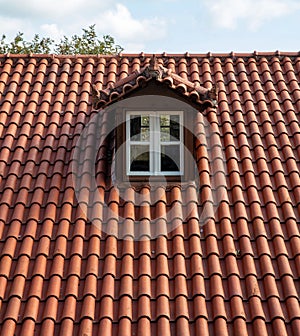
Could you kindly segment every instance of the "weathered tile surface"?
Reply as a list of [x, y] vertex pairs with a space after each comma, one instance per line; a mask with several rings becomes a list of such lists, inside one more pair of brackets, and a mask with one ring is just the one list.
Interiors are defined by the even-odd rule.
[[[218, 108], [206, 108], [203, 114], [209, 122], [226, 158], [226, 176], [218, 176], [218, 181], [226, 191], [215, 214], [203, 227], [199, 225], [199, 212], [208, 201], [207, 194], [212, 187], [210, 176], [213, 163], [207, 160], [207, 146], [196, 141], [197, 162], [201, 184], [200, 190], [190, 187], [182, 189], [175, 186], [170, 190], [160, 189], [158, 201], [153, 205], [149, 200], [155, 196], [147, 187], [140, 190], [143, 200], [139, 209], [135, 209], [134, 191], [129, 188], [124, 201], [109, 182], [109, 164], [105, 153], [111, 144], [104, 141], [97, 163], [97, 182], [101, 196], [113, 213], [120, 213], [130, 228], [126, 240], [105, 234], [92, 224], [78, 204], [72, 181], [72, 164], [74, 148], [83, 128], [98, 112], [92, 108], [92, 83], [101, 91], [136, 72], [149, 63], [151, 55], [126, 55], [115, 57], [59, 57], [48, 55], [30, 56], [0, 55], [0, 334], [4, 336], [17, 335], [97, 335], [101, 336], [138, 335], [225, 335], [298, 336], [300, 332], [300, 235], [300, 57], [298, 53], [202, 55], [157, 55], [157, 61], [187, 81], [205, 88], [218, 87]], [[154, 239], [149, 239], [156, 225], [167, 227], [167, 213], [170, 209], [177, 228]], [[92, 215], [101, 225], [108, 224], [114, 229], [115, 219], [106, 214], [100, 201]], [[143, 221], [144, 232], [140, 232], [141, 241], [130, 240], [137, 219]], [[200, 112], [195, 123], [200, 137], [204, 129]], [[104, 119], [99, 136], [104, 132], [106, 124]], [[190, 94], [190, 88], [182, 87], [183, 92]]]

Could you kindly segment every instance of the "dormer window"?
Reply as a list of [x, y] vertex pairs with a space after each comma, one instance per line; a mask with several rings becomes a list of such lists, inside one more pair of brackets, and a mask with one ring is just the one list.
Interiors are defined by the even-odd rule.
[[[173, 98], [167, 97], [158, 97], [155, 99], [150, 96], [136, 96], [121, 103], [116, 110], [116, 123], [118, 126], [115, 131], [116, 142], [114, 166], [115, 179], [121, 184], [123, 183], [146, 184], [150, 181], [160, 183], [165, 181], [169, 184], [192, 180], [194, 179], [195, 169], [195, 160], [193, 159], [194, 143], [194, 136], [190, 130], [192, 129], [195, 112], [185, 103]], [[143, 105], [148, 98], [150, 102], [154, 101], [151, 109], [144, 109], [149, 106], [147, 101], [144, 107]], [[165, 107], [165, 109], [160, 109], [157, 107]], [[142, 108], [135, 108], [139, 106]]]
[[93, 85], [93, 105], [101, 113], [101, 109], [107, 109], [107, 118], [113, 122], [113, 131], [115, 143], [111, 144], [113, 148], [112, 159], [112, 180], [120, 186], [130, 184], [144, 185], [154, 182], [171, 184], [194, 180], [197, 169], [197, 159], [194, 154], [195, 140], [193, 131], [195, 114], [203, 111], [209, 107], [215, 107], [217, 102], [217, 87], [205, 88], [197, 82], [192, 82], [176, 74], [172, 69], [164, 67], [154, 56], [145, 60], [145, 65], [114, 84], [110, 84], [104, 89], [99, 90]]
[[147, 175], [156, 176], [163, 175], [176, 176], [183, 175], [184, 171], [183, 148], [183, 111], [163, 111], [135, 112], [127, 112], [126, 119], [126, 161], [127, 175], [132, 176]]

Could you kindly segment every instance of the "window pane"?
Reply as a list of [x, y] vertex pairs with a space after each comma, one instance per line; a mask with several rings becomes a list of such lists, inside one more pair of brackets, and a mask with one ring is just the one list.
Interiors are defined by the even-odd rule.
[[162, 142], [171, 141], [176, 141], [180, 140], [180, 132], [179, 115], [161, 115], [160, 118], [160, 126], [161, 134], [160, 139]]
[[171, 115], [170, 120], [170, 128], [171, 140], [173, 139], [180, 140], [180, 130], [179, 115]]
[[149, 121], [150, 123], [149, 116], [145, 115], [144, 115], [142, 116], [141, 117], [141, 123], [142, 127], [149, 127]]
[[162, 145], [161, 148], [161, 171], [180, 171], [180, 146], [178, 145]]
[[130, 171], [148, 171], [150, 170], [149, 159], [149, 146], [147, 145], [131, 145], [130, 148]]
[[133, 141], [149, 141], [149, 116], [133, 115], [132, 114], [130, 121], [130, 140]]
[[170, 125], [170, 116], [168, 115], [161, 115], [160, 118], [160, 126], [163, 127], [169, 127]]
[[160, 139], [163, 143], [164, 142], [170, 141], [170, 128], [168, 127], [161, 127]]

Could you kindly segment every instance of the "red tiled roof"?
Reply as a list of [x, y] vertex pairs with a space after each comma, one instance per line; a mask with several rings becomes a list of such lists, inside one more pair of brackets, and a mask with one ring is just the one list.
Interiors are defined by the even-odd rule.
[[[226, 160], [225, 192], [214, 216], [203, 226], [199, 226], [199, 213], [207, 200], [205, 196], [210, 188], [211, 163], [207, 158], [207, 148], [200, 143], [195, 144], [201, 187], [199, 192], [190, 184], [186, 189], [175, 186], [167, 190], [161, 189], [159, 199], [155, 204], [150, 204], [151, 192], [146, 186], [139, 191], [143, 198], [142, 207], [135, 209], [131, 187], [126, 190], [126, 198], [122, 199], [108, 181], [110, 164], [105, 155], [111, 143], [106, 141], [99, 153], [97, 183], [107, 207], [100, 202], [97, 209], [100, 223], [110, 223], [114, 229], [115, 218], [108, 216], [105, 209], [112, 209], [128, 221], [144, 220], [147, 230], [140, 233], [142, 240], [124, 239], [103, 233], [97, 225], [92, 225], [76, 199], [72, 178], [72, 155], [83, 126], [101, 112], [92, 108], [92, 85], [96, 85], [98, 91], [121, 87], [132, 73], [138, 74], [149, 63], [151, 55], [143, 55], [58, 57], [49, 55], [6, 55], [0, 56], [0, 266], [0, 335], [6, 335], [198, 335], [285, 335], [298, 336], [300, 332], [299, 290], [300, 282], [300, 238], [299, 234], [300, 212], [300, 57], [298, 53], [255, 54], [157, 55], [157, 62], [187, 83], [209, 90], [216, 84], [218, 91], [218, 108], [208, 107], [197, 115], [195, 123], [200, 131], [204, 115], [209, 122]], [[177, 222], [176, 228], [154, 239], [147, 239], [152, 229], [153, 219], [163, 227], [166, 223], [166, 212], [173, 209], [171, 221]], [[186, 209], [192, 209], [186, 219], [182, 214]], [[100, 129], [100, 138], [106, 126], [104, 122]], [[191, 92], [188, 84], [183, 93]]]

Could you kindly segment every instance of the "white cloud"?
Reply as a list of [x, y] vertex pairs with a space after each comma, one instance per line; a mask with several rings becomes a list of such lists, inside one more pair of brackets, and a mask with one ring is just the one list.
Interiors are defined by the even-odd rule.
[[38, 0], [27, 0], [24, 4], [20, 4], [20, 0], [0, 0], [1, 12], [2, 16], [19, 17], [30, 17], [36, 19], [42, 19], [46, 17], [48, 18], [57, 19], [63, 18], [71, 21], [73, 13], [79, 13], [82, 15], [93, 14], [98, 11], [107, 9], [114, 1], [112, 0], [101, 1], [97, 0], [45, 0], [42, 1]]
[[31, 32], [30, 27], [30, 22], [26, 19], [17, 18], [13, 18], [2, 16], [0, 16], [1, 28], [1, 37], [3, 33], [5, 35], [9, 38], [15, 37], [18, 32], [23, 32], [25, 36], [26, 35]]
[[47, 24], [42, 24], [41, 27], [42, 35], [48, 36], [55, 40], [55, 41], [59, 41], [64, 35], [64, 34], [63, 30], [58, 28], [56, 24], [49, 24], [45, 23]]
[[22, 5], [19, 0], [0, 0], [1, 12], [0, 20], [1, 24], [1, 32], [5, 34], [10, 38], [14, 37], [18, 31], [24, 32], [25, 38], [30, 39], [35, 33], [44, 34], [54, 34], [48, 37], [54, 38], [61, 37], [61, 35], [67, 35], [80, 34], [82, 28], [87, 28], [89, 25], [94, 24], [93, 19], [97, 14], [102, 12], [110, 7], [116, 0], [108, 0], [104, 1], [94, 0], [45, 0], [42, 2], [38, 0], [28, 0]]
[[96, 31], [99, 37], [109, 34], [115, 38], [115, 42], [126, 48], [125, 51], [129, 52], [144, 49], [148, 41], [154, 41], [161, 40], [167, 36], [167, 24], [165, 20], [156, 16], [144, 18], [134, 17], [127, 7], [113, 0], [102, 1], [96, 0], [44, 0], [42, 3], [38, 0], [28, 0], [24, 6], [20, 6], [19, 0], [12, 0], [7, 4], [7, 0], [0, 0], [0, 6], [2, 6], [1, 15], [0, 19], [2, 31], [10, 39], [14, 37], [18, 31], [24, 32], [25, 39], [30, 40], [36, 32], [41, 36], [46, 36], [58, 41], [64, 36], [78, 35], [82, 34], [82, 28], [88, 28], [91, 24], [96, 24]]
[[204, 3], [213, 17], [214, 22], [217, 26], [229, 29], [235, 29], [238, 25], [240, 23], [245, 25], [252, 30], [256, 30], [267, 21], [293, 13], [296, 10], [300, 10], [300, 2], [293, 0], [288, 0], [284, 1], [280, 0], [218, 0], [212, 1], [208, 0], [204, 0]]
[[105, 30], [109, 29], [110, 33], [111, 34], [121, 40], [127, 41], [131, 43], [141, 43], [145, 41], [152, 40], [156, 40], [161, 39], [165, 37], [167, 32], [167, 26], [166, 21], [157, 17], [147, 19], [143, 19], [139, 20], [134, 18], [128, 9], [128, 8], [121, 4], [117, 4], [115, 8], [105, 11], [99, 18], [96, 22], [99, 29]]

